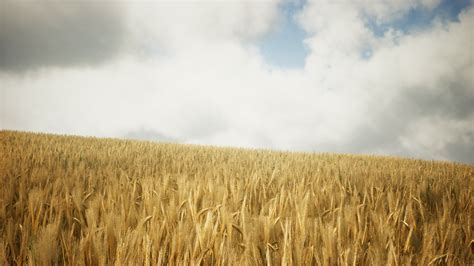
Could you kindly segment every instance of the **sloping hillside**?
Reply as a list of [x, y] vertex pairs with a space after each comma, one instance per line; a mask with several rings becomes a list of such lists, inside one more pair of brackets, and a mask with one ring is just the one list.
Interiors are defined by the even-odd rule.
[[474, 238], [474, 209], [473, 204], [474, 166], [382, 157], [277, 152], [105, 139], [0, 131], [0, 265], [32, 263], [86, 264], [151, 265], [203, 263], [226, 265], [286, 264], [305, 265], [315, 264], [396, 265], [458, 264], [465, 265], [473, 262]]

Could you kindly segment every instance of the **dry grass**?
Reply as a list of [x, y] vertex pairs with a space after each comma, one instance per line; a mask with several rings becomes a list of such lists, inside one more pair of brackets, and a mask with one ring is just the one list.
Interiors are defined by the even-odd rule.
[[27, 264], [149, 265], [153, 264], [282, 265], [408, 265], [466, 265], [473, 262], [474, 239], [473, 196], [474, 167], [460, 164], [380, 157], [255, 151], [120, 140], [72, 137], [0, 131], [0, 265]]

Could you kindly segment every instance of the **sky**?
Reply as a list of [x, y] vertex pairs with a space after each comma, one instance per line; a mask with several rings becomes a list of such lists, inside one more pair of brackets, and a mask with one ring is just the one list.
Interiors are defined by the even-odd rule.
[[124, 0], [120, 1], [65, 0], [61, 1], [33, 0], [0, 0], [0, 129], [106, 137], [142, 139], [171, 142], [293, 151], [369, 154], [474, 163], [474, 6], [471, 0], [343, 0], [183, 1]]

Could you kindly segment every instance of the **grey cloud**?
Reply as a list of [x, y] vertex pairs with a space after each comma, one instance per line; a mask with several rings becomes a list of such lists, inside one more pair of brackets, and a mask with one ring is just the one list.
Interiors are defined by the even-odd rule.
[[448, 143], [445, 148], [444, 151], [446, 158], [448, 158], [452, 160], [467, 163], [473, 163], [474, 153], [474, 132], [470, 132], [472, 133], [468, 134], [468, 139], [464, 141], [459, 140], [455, 142]]
[[[368, 117], [366, 121], [361, 121], [359, 126], [352, 128], [350, 137], [334, 142], [324, 142], [308, 140], [300, 146], [307, 151], [311, 146], [313, 151], [364, 154], [380, 154], [429, 159], [449, 160], [467, 163], [473, 163], [474, 153], [474, 127], [462, 126], [453, 130], [444, 131], [444, 127], [448, 127], [454, 123], [464, 123], [472, 118], [474, 113], [471, 108], [471, 116], [466, 118], [452, 118], [457, 115], [457, 111], [448, 112], [444, 115], [440, 111], [428, 114], [428, 110], [435, 110], [438, 105], [443, 103], [438, 102], [428, 106], [420, 107], [423, 111], [415, 110], [407, 104], [395, 105], [400, 102], [395, 100], [393, 105], [382, 109], [373, 108], [374, 113]], [[426, 125], [425, 120], [432, 121], [440, 121], [437, 126]], [[423, 141], [419, 142], [420, 136], [433, 146], [423, 146]], [[410, 104], [422, 103], [424, 101], [419, 99], [412, 99]], [[411, 141], [407, 144], [403, 142], [407, 139]], [[438, 147], [435, 143], [441, 143]]]
[[[426, 138], [432, 138], [432, 134], [437, 135], [432, 129], [426, 129], [417, 125], [425, 120], [440, 120], [447, 124], [454, 121], [469, 121], [470, 117], [474, 117], [473, 95], [466, 90], [470, 88], [468, 83], [461, 83], [453, 81], [441, 89], [433, 91], [428, 88], [414, 88], [400, 92], [388, 106], [377, 107], [376, 101], [372, 103], [373, 113], [362, 126], [354, 129], [353, 136], [340, 148], [344, 151], [369, 153], [381, 151], [395, 155], [412, 156], [416, 155], [413, 150], [404, 147], [400, 138], [412, 134], [408, 129], [415, 127], [422, 131]], [[474, 155], [474, 138], [471, 134], [467, 142], [466, 137], [473, 128], [459, 129], [441, 138], [449, 141], [439, 150], [435, 150], [436, 154], [423, 154], [417, 155], [423, 157], [448, 158], [462, 162], [472, 162]]]
[[218, 108], [210, 108], [206, 109], [202, 108], [204, 109], [197, 110], [195, 114], [190, 116], [186, 127], [187, 135], [191, 138], [197, 138], [195, 139], [203, 138], [207, 138], [212, 136], [217, 133], [226, 129], [228, 125], [223, 116], [219, 112]]
[[465, 119], [474, 113], [474, 108], [472, 104], [474, 101], [474, 94], [468, 90], [472, 90], [472, 85], [467, 82], [461, 82], [459, 77], [453, 77], [453, 79], [448, 82], [444, 82], [439, 86], [443, 87], [435, 91], [424, 88], [415, 88], [405, 91], [399, 97], [396, 103], [399, 107], [400, 111], [406, 116], [412, 115], [421, 116], [441, 115], [447, 118], [456, 119]]
[[141, 140], [156, 141], [171, 142], [175, 142], [179, 141], [175, 138], [161, 133], [154, 130], [143, 128], [138, 129], [133, 131], [130, 131], [123, 135], [123, 138], [130, 139]]
[[[371, 96], [366, 105], [368, 111], [364, 118], [359, 120], [351, 130], [348, 136], [335, 142], [308, 138], [299, 145], [298, 149], [329, 152], [366, 154], [387, 154], [399, 156], [414, 157], [429, 159], [447, 159], [467, 163], [474, 163], [474, 107], [472, 103], [474, 102], [473, 85], [460, 74], [455, 74], [433, 85], [416, 87], [398, 88], [397, 93], [376, 95]], [[429, 143], [442, 143], [438, 145], [426, 146], [420, 146], [419, 140], [413, 140], [419, 135]], [[453, 130], [448, 129], [454, 124], [461, 124]], [[407, 139], [412, 140], [408, 145], [403, 141]], [[469, 127], [469, 121], [473, 122]], [[430, 121], [427, 126], [426, 121]]]
[[16, 1], [2, 0], [0, 10], [0, 71], [7, 72], [23, 72], [51, 66], [56, 67], [63, 67], [81, 65], [91, 65], [101, 63], [110, 59], [117, 55], [122, 46], [124, 34], [126, 33], [123, 11], [119, 5], [109, 1], [94, 2], [90, 1]]
[[[467, 91], [469, 83], [459, 83], [454, 81], [447, 84], [440, 90], [433, 91], [428, 88], [414, 88], [402, 91], [395, 97], [388, 106], [378, 107], [375, 99], [371, 105], [373, 110], [372, 114], [363, 125], [355, 129], [353, 138], [351, 138], [350, 143], [346, 143], [345, 147], [351, 147], [352, 151], [372, 152], [378, 150], [389, 151], [393, 154], [406, 156], [413, 152], [403, 147], [399, 137], [411, 134], [406, 130], [426, 119], [435, 119], [446, 121], [465, 121], [474, 116], [474, 108], [472, 104], [474, 101], [474, 95]], [[466, 132], [459, 130], [456, 136], [449, 135], [451, 142], [438, 152], [440, 157], [456, 158], [455, 160], [465, 162], [471, 160], [474, 156], [469, 156], [468, 150], [474, 150], [474, 141], [465, 142], [463, 137]], [[425, 134], [430, 137], [431, 133], [428, 129]]]

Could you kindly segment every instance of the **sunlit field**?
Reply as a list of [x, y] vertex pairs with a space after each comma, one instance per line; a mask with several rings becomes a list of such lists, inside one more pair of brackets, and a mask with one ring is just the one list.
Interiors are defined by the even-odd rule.
[[468, 265], [473, 262], [474, 242], [474, 166], [443, 162], [434, 162], [386, 157], [279, 152], [106, 139], [0, 131], [0, 265], [32, 264], [43, 265], [59, 264], [116, 265], [335, 265]]

